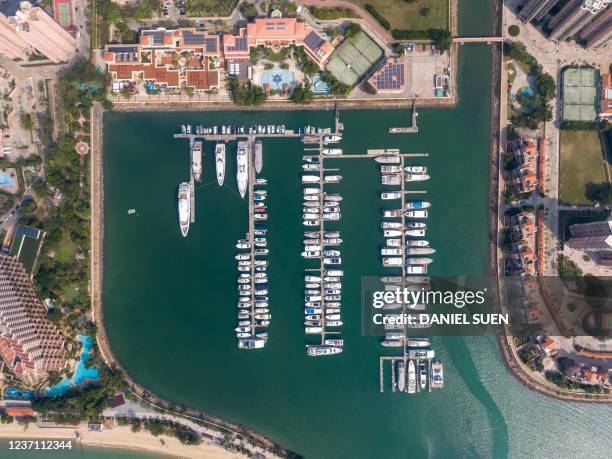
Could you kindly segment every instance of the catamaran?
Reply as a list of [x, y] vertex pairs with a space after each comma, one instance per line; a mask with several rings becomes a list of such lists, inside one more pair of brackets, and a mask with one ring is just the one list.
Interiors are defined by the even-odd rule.
[[183, 182], [179, 185], [178, 196], [178, 201], [179, 223], [182, 235], [186, 237], [188, 233], [190, 223], [191, 213], [190, 215], [191, 197], [191, 188], [189, 182]]
[[238, 188], [240, 195], [244, 198], [247, 189], [248, 183], [248, 168], [247, 147], [247, 143], [243, 141], [238, 142], [237, 163], [237, 178]]
[[216, 173], [217, 179], [219, 186], [223, 185], [225, 173], [225, 143], [217, 143], [215, 149], [215, 155]]
[[202, 142], [198, 141], [193, 143], [192, 152], [192, 170], [193, 178], [197, 181], [201, 181], [202, 171]]

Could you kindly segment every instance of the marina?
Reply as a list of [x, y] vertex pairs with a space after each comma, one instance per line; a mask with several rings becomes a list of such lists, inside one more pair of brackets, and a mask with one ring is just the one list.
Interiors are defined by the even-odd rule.
[[[266, 180], [257, 178], [263, 167], [264, 156], [262, 139], [277, 137], [299, 138], [304, 146], [301, 181], [303, 190], [302, 217], [304, 232], [302, 258], [317, 262], [316, 267], [307, 266], [304, 273], [304, 332], [307, 337], [319, 336], [319, 343], [306, 343], [307, 356], [329, 356], [342, 353], [344, 344], [340, 329], [342, 325], [342, 279], [345, 273], [342, 268], [341, 233], [337, 230], [330, 231], [326, 226], [342, 219], [341, 206], [343, 198], [340, 194], [331, 192], [326, 188], [343, 181], [338, 168], [325, 167], [328, 160], [345, 159], [366, 159], [378, 163], [384, 190], [379, 194], [382, 200], [401, 200], [401, 209], [383, 210], [381, 227], [388, 244], [380, 250], [382, 267], [402, 270], [396, 288], [406, 285], [408, 276], [427, 274], [427, 266], [434, 260], [418, 256], [435, 253], [422, 238], [426, 233], [426, 224], [414, 220], [426, 219], [431, 202], [418, 200], [405, 201], [408, 194], [425, 194], [426, 190], [407, 190], [407, 184], [424, 182], [430, 179], [426, 166], [407, 164], [407, 160], [429, 157], [428, 153], [403, 153], [397, 148], [366, 149], [366, 154], [344, 154], [343, 149], [335, 147], [342, 141], [343, 124], [339, 120], [339, 111], [336, 105], [335, 116], [335, 130], [308, 125], [295, 131], [286, 129], [284, 125], [224, 126], [181, 126], [181, 132], [174, 135], [175, 138], [188, 138], [190, 143], [192, 171], [197, 170], [193, 146], [205, 142], [215, 142], [215, 158], [217, 181], [222, 186], [225, 172], [225, 142], [237, 142], [236, 179], [240, 196], [248, 199], [248, 233], [236, 243], [237, 250], [247, 250], [236, 255], [239, 275], [237, 285], [239, 294], [238, 309], [238, 325], [235, 329], [239, 349], [259, 349], [264, 347], [269, 337], [267, 330], [271, 318], [268, 292], [267, 204]], [[407, 336], [405, 328], [401, 333], [389, 333], [381, 343], [385, 347], [403, 348], [402, 372], [408, 372], [407, 393], [415, 393], [411, 370], [414, 365], [407, 344]], [[406, 305], [397, 304], [386, 309], [402, 309], [398, 313], [406, 312]], [[396, 368], [392, 364], [392, 380], [395, 388], [397, 384], [395, 377]], [[419, 372], [431, 373], [429, 368], [419, 368]], [[432, 352], [425, 357], [429, 361], [435, 356]], [[443, 387], [439, 377], [435, 387]], [[416, 124], [416, 112], [413, 106], [413, 119]], [[383, 362], [385, 358], [380, 357], [381, 375]]]
[[[299, 139], [263, 141], [270, 217], [269, 233], [273, 317], [270, 340], [264, 351], [255, 354], [239, 351], [234, 340], [236, 264], [231, 250], [247, 229], [247, 202], [225, 187], [235, 188], [235, 145], [228, 145], [227, 175], [224, 189], [212, 184], [196, 191], [198, 222], [183, 241], [176, 225], [176, 187], [188, 170], [187, 142], [171, 142], [175, 126], [188, 120], [212, 123], [266, 123], [273, 119], [295, 126], [306, 124], [330, 125], [334, 112], [212, 113], [108, 113], [105, 129], [106, 227], [123, 228], [105, 235], [105, 317], [114, 353], [131, 374], [146, 387], [181, 403], [249, 426], [308, 457], [323, 457], [332, 450], [357, 459], [382, 454], [404, 456], [451, 457], [465, 445], [465, 431], [473, 432], [471, 448], [475, 455], [503, 457], [551, 453], [546, 443], [520, 441], [544, 425], [546, 435], [559, 436], [558, 454], [568, 455], [577, 438], [562, 438], [563, 427], [571, 428], [582, 443], [604, 433], [610, 409], [580, 404], [565, 405], [522, 388], [508, 373], [499, 357], [494, 338], [444, 337], [433, 340], [437, 357], [444, 361], [445, 389], [427, 397], [401, 397], [387, 388], [383, 397], [378, 395], [378, 356], [391, 351], [360, 335], [358, 299], [348, 293], [358, 291], [360, 274], [382, 274], [378, 250], [381, 240], [376, 202], [380, 188], [373, 160], [329, 161], [329, 167], [340, 167], [344, 179], [337, 187], [342, 196], [342, 256], [345, 264], [343, 325], [344, 353], [332, 357], [310, 358], [304, 352], [302, 313], [303, 259], [299, 256], [303, 227], [299, 212], [303, 198], [300, 177]], [[419, 135], [389, 136], [385, 131], [406, 113], [390, 110], [343, 112], [346, 133], [340, 145], [346, 153], [395, 144], [405, 152], [430, 151], [430, 157], [423, 160], [433, 175], [423, 199], [432, 202], [426, 239], [438, 250], [430, 272], [437, 274], [480, 273], [486, 228], [486, 171], [482, 165], [488, 147], [486, 110], [488, 91], [486, 50], [473, 45], [461, 47], [465, 76], [458, 110], [421, 110]], [[207, 144], [204, 183], [214, 182], [213, 144]], [[319, 381], [342, 381], [351, 374], [346, 390], [316, 390]], [[590, 452], [604, 457], [610, 442], [592, 442]], [[140, 145], [132, 137], [141, 129], [155, 132]], [[257, 379], [257, 392], [246, 388], [245, 380]], [[447, 231], [443, 222], [452, 220], [458, 231]], [[126, 208], [137, 208], [139, 216], [127, 216]], [[170, 153], [180, 161], [161, 161]], [[171, 363], [174, 376], [169, 378], [167, 362]], [[180, 283], [186, 289], [166, 288]], [[385, 383], [391, 369], [386, 362]], [[369, 125], [374, 135], [360, 128]], [[344, 421], [346, 411], [355, 414]]]

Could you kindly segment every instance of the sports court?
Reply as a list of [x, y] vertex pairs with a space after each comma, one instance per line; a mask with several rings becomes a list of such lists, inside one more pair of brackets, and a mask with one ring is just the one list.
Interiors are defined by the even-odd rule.
[[53, 8], [54, 18], [61, 26], [65, 28], [69, 28], [73, 25], [70, 0], [53, 0]]
[[592, 68], [569, 68], [563, 71], [562, 79], [563, 79], [562, 95], [563, 101], [563, 119], [574, 121], [594, 121], [597, 117], [596, 105], [597, 103], [597, 92], [598, 72]]
[[326, 67], [338, 80], [345, 84], [353, 86], [368, 73], [372, 66], [376, 64], [383, 55], [383, 50], [367, 35], [362, 31], [343, 41], [341, 45], [336, 49]]

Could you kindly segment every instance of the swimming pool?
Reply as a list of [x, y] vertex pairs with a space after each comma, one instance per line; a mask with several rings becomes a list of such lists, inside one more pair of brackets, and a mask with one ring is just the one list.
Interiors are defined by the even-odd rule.
[[78, 335], [77, 338], [82, 344], [83, 348], [74, 374], [72, 380], [65, 378], [57, 384], [48, 388], [45, 392], [45, 396], [52, 397], [60, 396], [67, 392], [71, 387], [80, 385], [88, 380], [97, 380], [99, 377], [99, 369], [92, 367], [87, 368], [87, 363], [93, 342], [92, 338], [90, 336], [82, 335]]
[[275, 68], [268, 70], [263, 71], [261, 75], [261, 86], [269, 85], [270, 90], [279, 91], [284, 91], [284, 85], [287, 84], [292, 90], [295, 86], [295, 80], [293, 72], [279, 67], [275, 67]]
[[326, 94], [331, 93], [331, 86], [327, 82], [323, 80], [321, 74], [315, 74], [312, 79], [311, 92], [318, 94]]
[[11, 187], [15, 187], [15, 181], [13, 177], [9, 174], [5, 172], [0, 172], [0, 185], [7, 185]]

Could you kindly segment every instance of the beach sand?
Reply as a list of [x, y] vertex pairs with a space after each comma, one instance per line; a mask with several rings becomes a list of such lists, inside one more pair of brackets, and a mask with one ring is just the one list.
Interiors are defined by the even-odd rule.
[[83, 425], [72, 428], [41, 428], [32, 423], [27, 426], [20, 424], [14, 423], [0, 425], [0, 438], [9, 439], [69, 439], [76, 440], [75, 431], [79, 432], [80, 441], [83, 445], [90, 446], [126, 449], [185, 458], [216, 459], [243, 458], [244, 456], [226, 450], [220, 447], [203, 443], [197, 446], [190, 446], [182, 444], [179, 440], [164, 435], [156, 437], [145, 431], [133, 433], [129, 426], [117, 426], [102, 432], [91, 432]]

